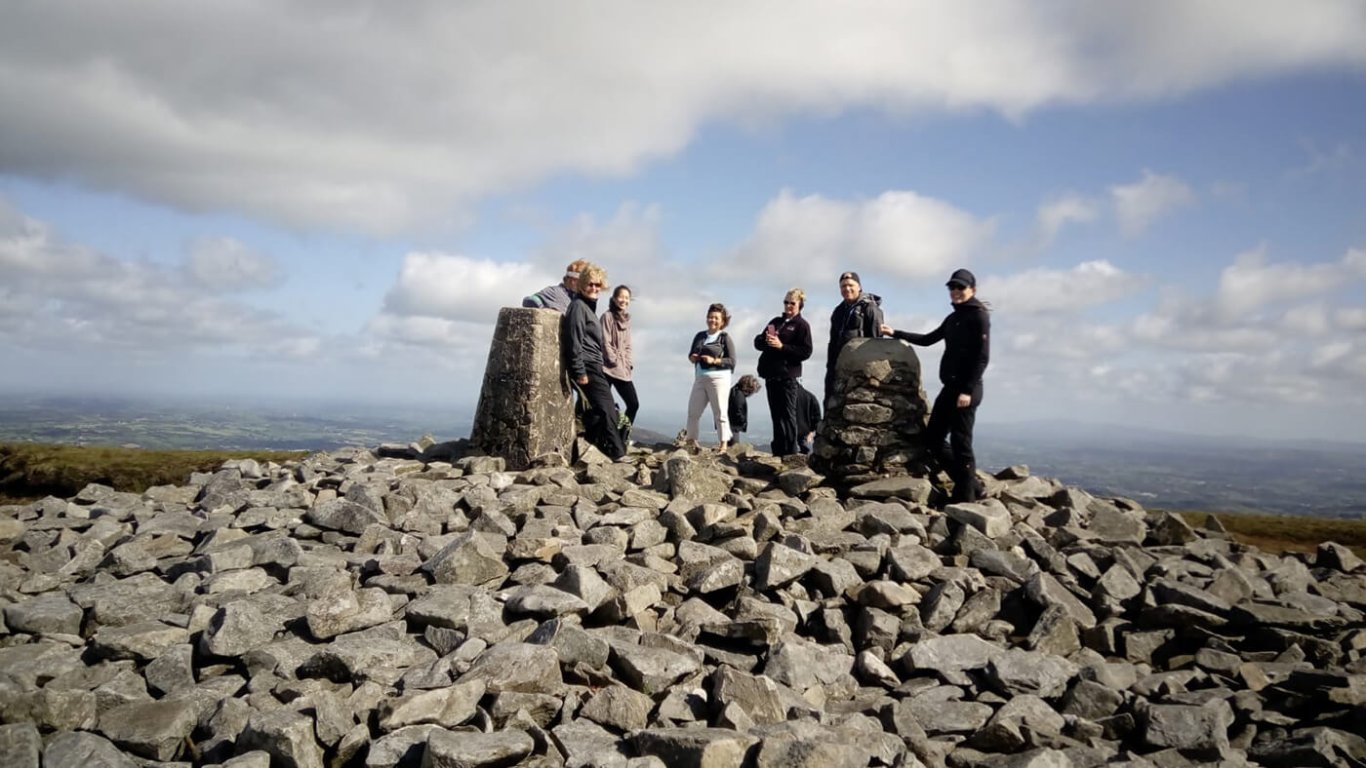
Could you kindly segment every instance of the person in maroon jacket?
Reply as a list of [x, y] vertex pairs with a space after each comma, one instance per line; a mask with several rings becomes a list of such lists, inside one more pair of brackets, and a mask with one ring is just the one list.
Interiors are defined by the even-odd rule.
[[813, 347], [810, 326], [800, 313], [804, 306], [805, 292], [799, 288], [794, 288], [785, 293], [783, 313], [770, 321], [763, 332], [755, 336], [754, 347], [761, 352], [757, 367], [758, 373], [766, 382], [774, 435], [771, 450], [777, 456], [796, 454], [799, 449], [798, 420], [798, 381], [802, 372], [802, 363], [811, 356]]
[[[945, 348], [940, 362], [939, 375], [943, 387], [933, 404], [929, 421], [923, 433], [926, 447], [933, 459], [947, 471], [954, 484], [951, 502], [974, 502], [980, 495], [973, 448], [973, 433], [975, 414], [983, 395], [983, 376], [989, 360], [990, 317], [987, 307], [976, 298], [976, 278], [967, 268], [954, 271], [947, 284], [953, 310], [935, 330], [922, 334], [894, 330], [885, 324], [880, 327], [881, 333], [924, 347], [944, 340]], [[950, 444], [946, 450], [944, 443], [946, 435]]]

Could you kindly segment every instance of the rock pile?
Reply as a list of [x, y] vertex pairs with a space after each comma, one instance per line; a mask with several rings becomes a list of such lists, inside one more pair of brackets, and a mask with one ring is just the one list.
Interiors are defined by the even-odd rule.
[[1366, 697], [1366, 568], [1349, 550], [1327, 543], [1312, 555], [1271, 556], [1123, 499], [1101, 499], [1012, 467], [989, 479], [986, 501], [931, 511], [925, 479], [895, 478], [856, 486], [842, 499], [813, 471], [739, 448], [719, 457], [638, 450], [623, 461], [566, 466], [553, 460], [513, 473], [496, 457], [435, 460], [429, 445], [420, 460], [358, 449], [319, 454], [290, 467], [236, 461], [180, 485], [130, 495], [92, 484], [75, 497], [0, 509], [0, 759], [7, 768], [216, 764], [255, 768], [274, 766], [1010, 766], [1361, 765]]
[[929, 408], [922, 385], [919, 359], [910, 344], [892, 339], [857, 338], [847, 343], [837, 360], [835, 392], [827, 393], [826, 409], [813, 446], [812, 465], [828, 476], [832, 482], [843, 484], [863, 482], [890, 475], [903, 475], [909, 472], [925, 474], [924, 450], [918, 441], [920, 430], [926, 422]]

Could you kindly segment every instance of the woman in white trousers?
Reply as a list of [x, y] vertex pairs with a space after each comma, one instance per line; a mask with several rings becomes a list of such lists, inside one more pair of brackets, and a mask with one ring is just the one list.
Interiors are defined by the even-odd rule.
[[709, 306], [706, 317], [707, 328], [694, 336], [687, 359], [694, 364], [694, 383], [690, 395], [685, 439], [694, 445], [698, 440], [700, 418], [706, 407], [710, 405], [719, 442], [718, 448], [723, 450], [732, 436], [728, 416], [729, 395], [736, 358], [736, 348], [733, 341], [724, 330], [731, 318], [723, 304], [714, 303]]

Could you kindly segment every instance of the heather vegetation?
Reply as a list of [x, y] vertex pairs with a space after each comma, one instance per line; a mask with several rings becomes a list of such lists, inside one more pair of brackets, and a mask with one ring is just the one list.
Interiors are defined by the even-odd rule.
[[0, 503], [18, 503], [50, 495], [64, 498], [73, 496], [89, 483], [99, 483], [119, 490], [140, 493], [153, 486], [183, 484], [192, 472], [213, 471], [230, 459], [247, 458], [279, 462], [303, 458], [308, 452], [296, 451], [149, 450], [111, 446], [73, 446], [30, 443], [0, 443]]

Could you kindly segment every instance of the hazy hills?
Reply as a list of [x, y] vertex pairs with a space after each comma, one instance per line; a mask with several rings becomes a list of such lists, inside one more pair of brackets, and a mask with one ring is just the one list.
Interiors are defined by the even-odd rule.
[[[1037, 423], [979, 424], [977, 438], [979, 466], [990, 471], [1012, 464], [1026, 464], [1035, 472], [1102, 494], [1132, 497], [1150, 507], [1365, 518], [1366, 504], [1366, 444], [1319, 441], [1271, 441], [1232, 437], [1203, 437], [1103, 425], [1041, 422]], [[383, 442], [407, 442], [427, 432], [442, 440], [468, 436], [471, 414], [465, 411], [348, 404], [322, 404], [149, 402], [117, 399], [24, 397], [7, 399], [0, 406], [0, 440], [77, 444], [134, 445], [157, 449], [328, 450], [349, 445], [373, 446]], [[750, 419], [756, 430], [742, 437], [767, 448], [765, 413], [757, 412]], [[643, 442], [671, 439], [676, 430], [640, 428], [636, 437]]]

